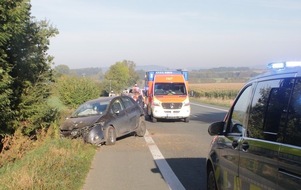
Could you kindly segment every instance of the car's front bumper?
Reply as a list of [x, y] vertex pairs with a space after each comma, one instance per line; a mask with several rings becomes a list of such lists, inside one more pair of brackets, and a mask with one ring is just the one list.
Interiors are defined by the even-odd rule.
[[66, 130], [61, 130], [61, 132], [60, 133], [62, 137], [77, 138], [82, 137], [85, 142], [90, 143], [96, 145], [100, 145], [104, 143], [105, 141], [105, 139], [102, 127], [98, 125], [93, 125], [95, 126], [88, 126], [80, 129]]

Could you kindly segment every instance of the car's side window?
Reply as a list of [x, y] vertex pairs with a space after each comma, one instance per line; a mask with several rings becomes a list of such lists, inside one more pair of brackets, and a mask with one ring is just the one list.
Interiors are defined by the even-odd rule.
[[246, 130], [244, 130], [246, 122], [247, 117], [247, 113], [248, 107], [250, 103], [251, 92], [252, 90], [252, 86], [247, 86], [240, 95], [233, 108], [231, 119], [231, 122], [229, 132], [232, 133], [242, 133]]
[[114, 113], [122, 111], [124, 109], [120, 100], [118, 99], [116, 100], [112, 103], [112, 112]]
[[299, 146], [301, 146], [301, 98], [301, 79], [297, 79], [296, 82], [293, 92], [288, 112], [288, 121], [286, 126], [283, 131], [285, 135], [284, 139], [284, 143]]
[[130, 98], [126, 97], [122, 97], [122, 100], [126, 109], [134, 106], [134, 104], [131, 100]]
[[293, 79], [277, 79], [279, 80], [274, 80], [259, 82], [257, 86], [255, 91], [254, 96], [251, 107], [248, 128], [248, 133], [250, 137], [255, 138], [267, 140], [280, 142], [282, 137], [278, 131], [285, 126], [285, 122], [287, 114], [288, 104], [293, 84]]

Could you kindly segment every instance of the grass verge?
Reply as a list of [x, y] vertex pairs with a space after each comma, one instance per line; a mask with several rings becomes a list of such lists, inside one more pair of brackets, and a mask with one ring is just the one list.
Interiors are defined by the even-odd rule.
[[96, 151], [95, 147], [89, 144], [84, 143], [82, 140], [74, 140], [63, 138], [57, 138], [51, 139], [49, 138], [43, 142], [40, 146], [29, 152], [19, 160], [17, 160], [13, 163], [9, 163], [0, 168], [0, 189], [50, 189], [82, 189], [85, 182], [85, 179], [90, 169], [91, 163]]
[[201, 98], [190, 97], [190, 101], [191, 100], [195, 102], [209, 104], [213, 105], [220, 106], [228, 108], [230, 108], [232, 104], [233, 100], [234, 99], [227, 99], [217, 98], [213, 98], [199, 97]]

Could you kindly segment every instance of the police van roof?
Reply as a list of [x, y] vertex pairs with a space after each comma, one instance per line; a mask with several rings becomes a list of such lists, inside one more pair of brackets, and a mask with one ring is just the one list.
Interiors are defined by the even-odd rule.
[[[265, 77], [271, 78], [275, 78], [282, 77], [284, 78], [301, 76], [301, 61], [285, 61], [281, 62], [277, 62], [269, 63], [267, 67], [268, 69], [269, 70], [265, 73], [254, 77], [249, 80], [251, 81], [262, 78], [267, 78]], [[278, 76], [281, 75], [283, 76]]]

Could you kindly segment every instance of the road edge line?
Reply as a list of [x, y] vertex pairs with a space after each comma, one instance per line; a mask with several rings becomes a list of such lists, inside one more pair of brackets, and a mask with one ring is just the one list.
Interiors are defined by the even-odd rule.
[[144, 138], [152, 155], [154, 160], [162, 175], [169, 188], [173, 190], [185, 190], [184, 186], [182, 184], [174, 173], [170, 167], [162, 154], [152, 138], [147, 129], [146, 132], [144, 136]]

